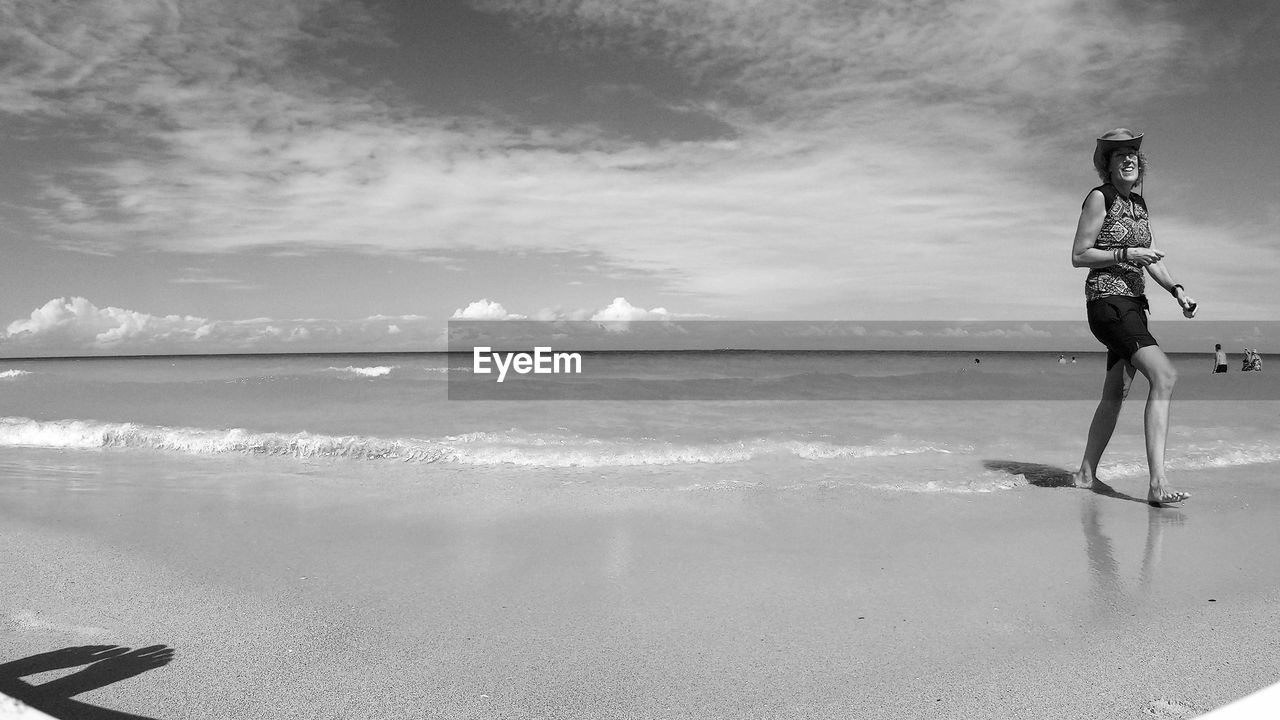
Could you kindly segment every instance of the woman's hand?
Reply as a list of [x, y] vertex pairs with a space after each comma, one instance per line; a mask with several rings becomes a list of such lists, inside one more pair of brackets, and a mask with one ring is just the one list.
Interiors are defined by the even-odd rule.
[[1160, 261], [1165, 255], [1165, 253], [1155, 248], [1129, 248], [1127, 253], [1129, 262], [1140, 267], [1145, 267]]
[[1180, 292], [1177, 298], [1179, 304], [1182, 308], [1184, 317], [1189, 318], [1193, 318], [1197, 310], [1197, 303], [1194, 299], [1182, 292]]

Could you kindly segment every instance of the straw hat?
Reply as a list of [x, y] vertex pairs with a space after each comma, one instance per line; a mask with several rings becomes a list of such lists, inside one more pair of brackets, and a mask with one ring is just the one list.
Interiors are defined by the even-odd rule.
[[1132, 147], [1136, 149], [1140, 148], [1143, 136], [1141, 133], [1135, 134], [1127, 128], [1118, 128], [1107, 132], [1097, 139], [1097, 143], [1093, 157], [1094, 167], [1101, 171], [1106, 171], [1110, 153], [1114, 150], [1123, 147]]

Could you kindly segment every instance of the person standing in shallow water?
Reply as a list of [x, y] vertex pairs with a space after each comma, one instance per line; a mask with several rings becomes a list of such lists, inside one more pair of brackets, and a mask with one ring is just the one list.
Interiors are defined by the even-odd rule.
[[1157, 506], [1189, 500], [1191, 494], [1170, 489], [1166, 478], [1164, 457], [1167, 435], [1170, 403], [1177, 372], [1148, 330], [1146, 313], [1150, 307], [1145, 296], [1145, 274], [1171, 293], [1189, 319], [1195, 314], [1196, 304], [1174, 280], [1164, 262], [1165, 253], [1153, 248], [1145, 200], [1133, 189], [1141, 183], [1148, 163], [1140, 150], [1143, 136], [1120, 127], [1098, 138], [1093, 158], [1094, 166], [1104, 184], [1091, 190], [1083, 204], [1073, 244], [1072, 266], [1090, 269], [1085, 285], [1087, 314], [1091, 331], [1108, 349], [1107, 372], [1099, 404], [1092, 419], [1080, 470], [1072, 476], [1076, 487], [1094, 487], [1098, 464], [1113, 434], [1120, 410], [1136, 371], [1141, 372], [1151, 385], [1144, 412], [1145, 443], [1149, 474], [1148, 503]]
[[1215, 364], [1213, 372], [1216, 374], [1221, 373], [1226, 373], [1228, 370], [1226, 354], [1222, 349], [1221, 344], [1215, 344]]

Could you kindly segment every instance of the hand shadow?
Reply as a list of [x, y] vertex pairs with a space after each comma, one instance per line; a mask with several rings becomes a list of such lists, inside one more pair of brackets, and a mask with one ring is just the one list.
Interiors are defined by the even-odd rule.
[[1070, 470], [1044, 464], [1009, 460], [985, 460], [983, 464], [986, 469], [1006, 472], [1011, 475], [1021, 475], [1033, 486], [1048, 488], [1064, 488], [1088, 490], [1096, 494], [1111, 498], [1147, 504], [1146, 499], [1136, 497], [1120, 492], [1100, 480], [1095, 480], [1090, 488], [1077, 488], [1074, 484], [1073, 475]]
[[[31, 656], [0, 665], [0, 691], [38, 710], [56, 718], [90, 720], [152, 720], [143, 716], [108, 709], [72, 699], [75, 695], [94, 690], [162, 666], [172, 661], [174, 650], [161, 644], [133, 650], [119, 646], [101, 645], [72, 647]], [[23, 676], [88, 664], [85, 668], [66, 676], [38, 685], [32, 685], [19, 679]]]
[[162, 666], [170, 662], [173, 656], [173, 649], [162, 645], [155, 645], [116, 655], [94, 662], [84, 669], [72, 674], [34, 687], [36, 697], [67, 698], [105, 686]]

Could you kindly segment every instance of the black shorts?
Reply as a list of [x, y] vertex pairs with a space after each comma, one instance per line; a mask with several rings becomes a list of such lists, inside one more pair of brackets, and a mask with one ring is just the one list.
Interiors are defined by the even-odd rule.
[[1215, 366], [1214, 374], [1228, 372], [1228, 366], [1225, 364], [1219, 364]]
[[1107, 366], [1108, 371], [1120, 360], [1129, 361], [1135, 352], [1141, 348], [1158, 344], [1148, 329], [1146, 312], [1149, 307], [1145, 297], [1136, 297], [1109, 295], [1087, 302], [1087, 313], [1090, 330], [1108, 349]]

